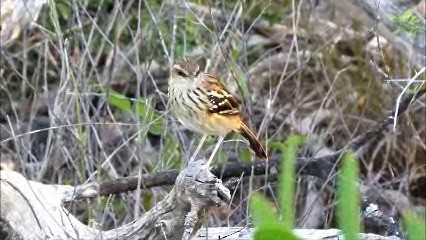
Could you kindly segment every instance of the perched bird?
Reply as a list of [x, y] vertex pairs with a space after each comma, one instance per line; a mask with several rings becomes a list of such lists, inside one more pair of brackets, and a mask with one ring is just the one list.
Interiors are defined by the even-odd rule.
[[208, 135], [219, 136], [219, 139], [208, 161], [207, 165], [209, 165], [223, 140], [228, 133], [235, 132], [241, 133], [244, 138], [248, 140], [251, 148], [257, 156], [263, 159], [267, 159], [266, 151], [257, 138], [255, 133], [249, 128], [241, 116], [240, 105], [236, 99], [215, 76], [205, 73], [200, 72], [200, 67], [194, 60], [190, 59], [178, 60], [173, 66], [170, 72], [168, 91], [169, 103], [174, 114], [182, 124], [191, 130], [204, 134], [193, 156], [194, 159]]

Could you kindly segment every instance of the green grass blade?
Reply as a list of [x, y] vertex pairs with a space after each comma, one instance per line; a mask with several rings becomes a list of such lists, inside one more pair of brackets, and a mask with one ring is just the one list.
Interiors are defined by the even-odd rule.
[[267, 225], [274, 222], [278, 222], [277, 216], [273, 213], [271, 205], [269, 204], [265, 198], [258, 194], [254, 194], [250, 199], [250, 209], [252, 213], [252, 216], [257, 226]]
[[294, 228], [294, 218], [295, 214], [294, 195], [296, 182], [295, 171], [297, 153], [299, 146], [303, 143], [304, 139], [301, 135], [292, 135], [284, 142], [282, 154], [283, 153], [279, 184], [279, 191], [281, 210], [281, 214], [284, 224], [290, 228], [290, 229]]
[[247, 99], [249, 95], [249, 90], [247, 82], [247, 77], [238, 65], [233, 60], [229, 60], [228, 62], [230, 70], [236, 81], [238, 86], [241, 91], [243, 98], [243, 99]]
[[357, 185], [358, 173], [358, 167], [355, 155], [351, 153], [344, 154], [342, 161], [342, 170], [338, 177], [338, 200], [337, 211], [338, 225], [343, 231], [345, 237], [344, 238], [348, 240], [357, 240], [360, 229], [359, 210], [360, 203], [358, 189]]
[[288, 239], [290, 240], [297, 239], [292, 233], [290, 228], [278, 220], [277, 216], [275, 215], [271, 206], [265, 198], [258, 194], [254, 194], [250, 199], [250, 207], [252, 214], [252, 216], [256, 224], [256, 229], [254, 235], [254, 240], [262, 240], [266, 239], [271, 240], [277, 240]]
[[281, 142], [271, 141], [269, 144], [270, 148], [276, 149], [282, 153], [281, 168], [279, 184], [279, 191], [281, 211], [280, 214], [283, 220], [284, 224], [290, 228], [294, 227], [295, 206], [294, 205], [294, 194], [296, 181], [295, 172], [297, 153], [299, 146], [304, 142], [305, 138], [300, 135], [291, 135], [285, 142]]
[[274, 223], [270, 223], [261, 227], [260, 227], [255, 231], [254, 235], [254, 239], [257, 240], [266, 240], [264, 239], [271, 240], [296, 240], [297, 238], [283, 223], [275, 222]]
[[405, 214], [404, 215], [404, 224], [407, 232], [408, 238], [408, 239], [413, 240], [422, 240], [426, 239], [426, 216], [418, 216], [415, 214], [410, 212]]

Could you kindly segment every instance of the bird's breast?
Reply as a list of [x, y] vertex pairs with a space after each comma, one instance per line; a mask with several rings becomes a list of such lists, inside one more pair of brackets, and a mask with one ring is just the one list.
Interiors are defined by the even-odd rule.
[[229, 121], [230, 117], [221, 116], [217, 114], [213, 114], [209, 113], [209, 101], [205, 91], [199, 87], [187, 88], [181, 88], [169, 87], [168, 95], [171, 109], [173, 113], [182, 124], [190, 130], [204, 134], [217, 135], [225, 135], [234, 130], [237, 129], [239, 122], [233, 119], [233, 121]]

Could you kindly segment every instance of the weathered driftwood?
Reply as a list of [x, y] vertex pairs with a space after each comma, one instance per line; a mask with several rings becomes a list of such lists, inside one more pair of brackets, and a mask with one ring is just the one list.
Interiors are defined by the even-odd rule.
[[[127, 239], [190, 239], [200, 227], [211, 209], [230, 201], [230, 193], [222, 184], [205, 166], [202, 161], [190, 162], [188, 167], [179, 174], [174, 187], [166, 197], [152, 209], [146, 213], [138, 220], [113, 230], [105, 231], [89, 227], [80, 222], [63, 207], [62, 203], [73, 199], [73, 194], [77, 189], [71, 186], [57, 185], [47, 185], [27, 180], [20, 173], [9, 171], [1, 171], [1, 204], [0, 225], [0, 239]], [[89, 195], [90, 190], [85, 189]]]

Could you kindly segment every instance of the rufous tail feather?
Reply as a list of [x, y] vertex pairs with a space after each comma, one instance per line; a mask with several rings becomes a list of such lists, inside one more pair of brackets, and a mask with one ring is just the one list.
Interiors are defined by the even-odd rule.
[[250, 147], [255, 153], [259, 158], [267, 160], [267, 155], [265, 150], [261, 143], [259, 141], [254, 132], [243, 122], [242, 123], [240, 129], [241, 134], [243, 137], [249, 141]]

